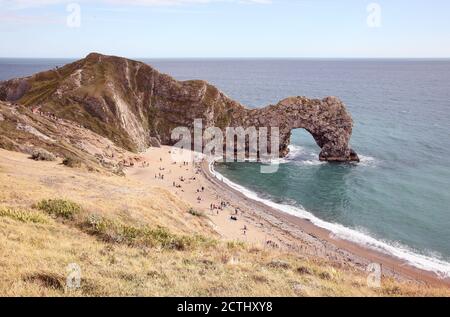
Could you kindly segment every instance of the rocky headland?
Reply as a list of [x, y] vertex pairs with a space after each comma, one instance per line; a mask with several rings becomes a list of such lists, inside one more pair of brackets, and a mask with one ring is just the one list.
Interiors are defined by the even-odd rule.
[[[360, 161], [357, 155], [349, 146], [354, 121], [339, 98], [329, 97], [322, 100], [303, 97], [291, 97], [261, 109], [250, 109], [231, 99], [213, 85], [201, 80], [179, 81], [154, 69], [147, 64], [123, 58], [92, 53], [85, 58], [65, 66], [23, 78], [14, 79], [0, 83], [0, 100], [4, 101], [1, 111], [11, 124], [16, 124], [14, 134], [19, 130], [32, 146], [42, 145], [50, 151], [54, 151], [51, 140], [61, 139], [57, 135], [85, 154], [102, 164], [106, 162], [110, 165], [118, 162], [119, 153], [124, 150], [136, 153], [153, 146], [175, 144], [170, 135], [173, 128], [181, 126], [193, 129], [194, 119], [202, 119], [204, 128], [218, 127], [224, 130], [228, 127], [280, 127], [280, 156], [287, 156], [292, 130], [302, 128], [308, 130], [321, 148], [320, 159], [324, 161]], [[107, 151], [93, 144], [70, 138], [69, 134], [75, 135], [81, 131], [68, 132], [63, 126], [50, 126], [39, 117], [44, 116], [54, 123], [59, 120], [96, 138], [109, 140]], [[3, 147], [23, 151], [23, 144], [19, 146], [16, 136], [4, 129], [0, 142]], [[21, 114], [15, 119], [13, 113]], [[79, 156], [78, 150], [72, 153]], [[25, 115], [29, 123], [24, 122]]]

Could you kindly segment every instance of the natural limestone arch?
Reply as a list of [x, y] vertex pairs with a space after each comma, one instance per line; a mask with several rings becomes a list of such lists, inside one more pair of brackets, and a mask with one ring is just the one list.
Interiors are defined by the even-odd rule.
[[337, 97], [328, 97], [322, 100], [316, 99], [310, 99], [303, 97], [291, 97], [281, 101], [276, 105], [257, 110], [249, 110], [241, 122], [244, 126], [269, 127], [279, 127], [280, 133], [280, 156], [285, 157], [289, 152], [288, 147], [290, 143], [292, 130], [297, 129], [304, 129], [312, 135], [317, 144], [322, 149], [319, 158], [323, 161], [338, 162], [359, 161], [358, 155], [349, 147], [349, 143], [352, 132], [353, 122], [343, 103]]
[[224, 131], [228, 127], [278, 127], [280, 132], [280, 145], [279, 152], [282, 157], [287, 155], [292, 130], [301, 128], [309, 131], [322, 150], [320, 154], [320, 160], [337, 162], [360, 161], [357, 155], [349, 146], [353, 121], [342, 102], [333, 96], [321, 100], [302, 97], [293, 97], [282, 100], [278, 104], [259, 109], [249, 109], [228, 97], [217, 88], [202, 80], [178, 81], [167, 75], [160, 73], [147, 64], [122, 58], [92, 53], [85, 58], [60, 68], [40, 73], [24, 78], [15, 79], [0, 83], [0, 100], [10, 101], [69, 120], [73, 120], [97, 133], [114, 141], [116, 145], [135, 152], [144, 150], [151, 145], [173, 145], [170, 132], [177, 127], [186, 127], [193, 131], [193, 123], [195, 119], [202, 119], [204, 128], [217, 127]]

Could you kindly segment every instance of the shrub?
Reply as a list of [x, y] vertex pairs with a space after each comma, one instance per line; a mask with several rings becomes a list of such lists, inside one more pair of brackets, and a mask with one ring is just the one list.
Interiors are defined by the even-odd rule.
[[203, 213], [196, 210], [192, 208], [191, 207], [188, 211], [188, 213], [196, 217], [204, 217], [204, 214]]
[[181, 251], [191, 249], [199, 244], [212, 244], [212, 240], [209, 240], [200, 236], [186, 236], [173, 234], [168, 230], [166, 228], [160, 227], [153, 229], [146, 226], [141, 227], [137, 227], [109, 220], [97, 215], [90, 215], [85, 223], [90, 234], [97, 235], [107, 242], [124, 243], [133, 246], [160, 247], [164, 249], [177, 250]]
[[39, 285], [43, 287], [57, 290], [61, 290], [64, 289], [64, 276], [58, 274], [47, 272], [38, 272], [32, 274], [26, 275], [22, 278], [25, 282], [34, 283]]
[[312, 275], [313, 273], [310, 268], [309, 268], [305, 266], [301, 266], [297, 268], [297, 272], [302, 275]]
[[82, 210], [81, 206], [71, 201], [67, 200], [59, 199], [53, 200], [43, 200], [36, 204], [34, 207], [56, 217], [59, 217], [67, 219], [73, 219], [75, 215], [81, 212]]
[[246, 248], [244, 242], [240, 241], [228, 241], [227, 240], [226, 245], [229, 250], [238, 250]]
[[74, 157], [66, 157], [63, 161], [63, 165], [68, 166], [66, 167], [76, 168], [80, 167], [82, 164], [81, 160], [78, 159]]
[[319, 278], [323, 279], [324, 280], [332, 280], [333, 278], [331, 274], [328, 272], [324, 271], [319, 273]]
[[47, 223], [47, 218], [43, 215], [39, 213], [31, 211], [18, 209], [8, 208], [3, 207], [1, 208], [0, 209], [0, 217], [7, 217], [21, 222], [32, 223]]
[[290, 264], [284, 261], [278, 260], [274, 260], [267, 264], [270, 268], [279, 269], [290, 269]]
[[56, 156], [53, 154], [43, 149], [36, 149], [32, 152], [31, 157], [32, 159], [38, 161], [54, 161], [56, 160]]

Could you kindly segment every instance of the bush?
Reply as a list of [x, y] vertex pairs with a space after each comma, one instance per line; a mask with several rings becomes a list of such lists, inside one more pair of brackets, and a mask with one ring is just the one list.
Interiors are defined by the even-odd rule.
[[192, 237], [173, 234], [165, 228], [161, 227], [154, 229], [145, 226], [143, 227], [137, 227], [109, 220], [97, 215], [90, 215], [85, 224], [87, 227], [90, 234], [97, 235], [107, 242], [124, 243], [133, 246], [160, 247], [164, 249], [177, 250], [181, 251], [191, 249], [199, 244], [212, 244], [212, 241], [199, 236], [194, 236]]
[[76, 168], [80, 167], [82, 164], [81, 160], [78, 159], [74, 157], [66, 157], [63, 161], [63, 165], [68, 166], [66, 167]]
[[271, 268], [278, 269], [290, 269], [290, 264], [284, 261], [278, 260], [274, 260], [269, 263], [268, 262], [268, 266]]
[[34, 207], [56, 217], [59, 217], [67, 219], [73, 219], [75, 215], [81, 212], [82, 208], [78, 204], [71, 201], [60, 199], [54, 200], [43, 200], [36, 204]]
[[229, 250], [235, 250], [244, 249], [245, 247], [245, 243], [241, 241], [227, 241], [226, 245]]
[[32, 159], [38, 161], [54, 161], [56, 160], [56, 156], [53, 154], [43, 149], [36, 149], [32, 152], [31, 157]]
[[332, 275], [328, 272], [323, 271], [325, 272], [320, 272], [319, 274], [319, 278], [323, 279], [324, 280], [330, 280], [332, 279]]
[[37, 272], [32, 274], [26, 275], [23, 277], [23, 281], [37, 284], [40, 286], [47, 288], [58, 290], [63, 290], [64, 288], [64, 276], [58, 274], [47, 272]]
[[196, 210], [192, 208], [191, 207], [188, 211], [188, 213], [196, 217], [203, 217], [204, 215], [203, 213]]
[[311, 269], [305, 266], [301, 266], [297, 268], [297, 273], [301, 274], [302, 275], [312, 275], [313, 273]]
[[39, 213], [26, 210], [17, 209], [9, 208], [2, 207], [1, 209], [0, 207], [0, 217], [8, 217], [8, 218], [22, 222], [29, 223], [47, 223], [47, 218], [43, 215]]

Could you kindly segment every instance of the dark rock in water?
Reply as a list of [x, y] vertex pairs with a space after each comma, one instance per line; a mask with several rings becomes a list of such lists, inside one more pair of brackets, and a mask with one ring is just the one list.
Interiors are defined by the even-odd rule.
[[299, 97], [293, 97], [282, 100], [278, 104], [259, 109], [249, 109], [229, 98], [215, 87], [204, 81], [196, 80], [180, 82], [167, 75], [162, 74], [143, 63], [122, 58], [91, 53], [85, 58], [60, 68], [36, 74], [32, 76], [0, 83], [0, 100], [13, 101], [32, 108], [39, 107], [40, 111], [53, 114], [57, 117], [73, 121], [111, 140], [118, 146], [131, 151], [139, 151], [155, 144], [155, 138], [160, 144], [173, 145], [170, 132], [177, 127], [187, 127], [193, 130], [193, 120], [199, 118], [203, 120], [203, 128], [218, 127], [224, 130], [228, 127], [280, 127], [280, 156], [287, 156], [292, 129], [303, 128], [310, 132], [321, 149], [320, 160], [342, 162], [359, 160], [357, 154], [348, 147], [353, 123], [350, 115], [341, 101], [333, 96], [322, 100]]

